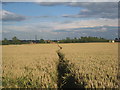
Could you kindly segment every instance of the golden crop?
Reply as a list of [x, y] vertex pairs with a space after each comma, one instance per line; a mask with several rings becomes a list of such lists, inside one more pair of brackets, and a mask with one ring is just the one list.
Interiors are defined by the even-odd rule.
[[55, 88], [58, 86], [56, 85], [57, 79], [57, 73], [56, 69], [58, 60], [58, 55], [57, 57], [56, 50], [58, 49], [57, 46], [49, 44], [39, 44], [35, 45], [15, 45], [3, 46], [3, 81], [3, 87], [27, 87], [25, 88], [31, 87], [48, 88]]
[[117, 76], [118, 70], [118, 44], [116, 43], [83, 43], [79, 44], [65, 44], [61, 45], [63, 48], [62, 53], [66, 54], [65, 55], [66, 60], [69, 60], [70, 64], [72, 64], [75, 66], [71, 67], [71, 72], [74, 73], [76, 78], [77, 78], [78, 82], [83, 83], [84, 81], [84, 87], [87, 88], [117, 88], [118, 86]]
[[91, 88], [117, 88], [118, 86], [117, 76], [118, 68], [118, 43], [81, 43], [77, 44], [58, 44], [63, 47], [62, 48], [61, 50], [57, 50], [59, 49], [57, 45], [55, 44], [47, 44], [19, 45], [12, 45], [2, 46], [3, 50], [2, 55], [2, 64], [3, 72], [2, 76], [3, 82], [3, 87], [9, 87], [22, 88], [20, 87], [29, 88], [55, 88], [69, 86], [74, 85], [72, 84], [71, 83], [70, 78], [74, 78], [76, 79], [72, 81], [72, 83], [76, 82], [74, 83], [80, 86], [78, 87]]

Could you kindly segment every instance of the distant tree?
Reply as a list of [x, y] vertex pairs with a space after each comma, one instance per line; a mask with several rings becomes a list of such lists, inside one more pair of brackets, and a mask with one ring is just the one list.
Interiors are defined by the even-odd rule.
[[118, 39], [119, 38], [115, 38], [116, 42]]
[[6, 39], [8, 38], [4, 38], [3, 42], [2, 40], [2, 45], [6, 45], [11, 44], [8, 42], [10, 41]]
[[87, 37], [84, 37], [71, 39], [68, 37], [65, 39], [59, 41], [59, 43], [79, 43], [82, 42], [80, 43], [89, 42], [108, 42], [108, 40], [103, 38], [93, 37], [89, 37], [91, 36]]
[[72, 39], [72, 43], [76, 43], [80, 41], [75, 37], [76, 38]]
[[12, 44], [21, 44], [20, 40], [15, 36], [12, 38]]
[[41, 43], [45, 43], [44, 39], [40, 39], [39, 43], [40, 42]]
[[67, 43], [71, 43], [72, 42], [70, 38], [68, 37], [67, 36], [65, 42]]

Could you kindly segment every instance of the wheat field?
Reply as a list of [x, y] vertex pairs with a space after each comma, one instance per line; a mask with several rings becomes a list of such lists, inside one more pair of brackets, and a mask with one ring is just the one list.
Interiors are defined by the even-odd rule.
[[[78, 85], [79, 87], [88, 88], [118, 88], [117, 72], [118, 70], [118, 43], [80, 43], [74, 44], [70, 43], [72, 44], [59, 44], [62, 48], [60, 51], [59, 48], [56, 44], [36, 44], [16, 45], [10, 45], [2, 46], [2, 66], [3, 70], [2, 77], [2, 87], [5, 88], [57, 88], [71, 86], [76, 86], [72, 84], [71, 83], [71, 82]], [[70, 76], [74, 77], [74, 81], [72, 78], [72, 81]]]
[[62, 51], [65, 55], [65, 58], [71, 62], [69, 63], [74, 65], [75, 66], [71, 67], [72, 73], [74, 73], [76, 78], [77, 78], [78, 82], [83, 83], [84, 87], [87, 88], [117, 88], [118, 86], [117, 76], [118, 68], [118, 44], [116, 43], [85, 43], [81, 44], [68, 44], [60, 45], [64, 47]]
[[44, 88], [48, 88], [52, 87], [53, 88], [57, 88], [56, 81], [57, 83], [57, 73], [56, 68], [58, 57], [56, 53], [57, 48], [58, 47], [53, 45], [47, 44], [40, 44], [38, 45], [15, 45], [3, 46], [3, 65], [3, 87], [10, 87], [8, 88], [15, 87], [17, 88], [22, 87], [29, 88], [33, 87]]

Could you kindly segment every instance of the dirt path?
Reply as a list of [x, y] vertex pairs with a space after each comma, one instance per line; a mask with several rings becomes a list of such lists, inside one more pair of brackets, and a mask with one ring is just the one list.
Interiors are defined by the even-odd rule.
[[[58, 84], [58, 90], [63, 90], [67, 88], [84, 88], [84, 85], [79, 84], [77, 80], [75, 78], [75, 74], [72, 73], [70, 69], [72, 68], [70, 66], [72, 65], [69, 65], [69, 61], [67, 60], [65, 60], [65, 56], [64, 55], [61, 51], [62, 48], [58, 49], [60, 50], [57, 50], [57, 54], [59, 58], [59, 61], [57, 69], [58, 73], [58, 81], [57, 86]], [[58, 47], [62, 47], [60, 45]]]

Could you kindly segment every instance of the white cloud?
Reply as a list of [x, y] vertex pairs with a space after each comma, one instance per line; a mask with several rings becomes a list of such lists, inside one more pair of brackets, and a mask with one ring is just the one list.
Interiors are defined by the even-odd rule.
[[[115, 16], [116, 18], [116, 9], [117, 7], [113, 4], [111, 2], [111, 5], [106, 3], [107, 4], [102, 3], [102, 4], [82, 3], [68, 3], [70, 4], [65, 4], [67, 5], [77, 7], [79, 6], [83, 7], [83, 8], [80, 13], [76, 14], [78, 15], [73, 15], [73, 17], [89, 17], [90, 15], [93, 16], [93, 14], [97, 17], [99, 18], [95, 19], [89, 19], [77, 21], [65, 22], [44, 22], [34, 23], [26, 22], [29, 24], [22, 23], [24, 24], [18, 25], [14, 24], [14, 22], [10, 25], [3, 25], [3, 30], [4, 33], [17, 32], [19, 34], [20, 32], [24, 33], [25, 32], [33, 34], [35, 32], [43, 36], [48, 35], [49, 38], [49, 34], [53, 36], [54, 36], [53, 34], [57, 35], [56, 36], [60, 34], [62, 35], [66, 35], [70, 36], [70, 34], [75, 34], [74, 36], [78, 33], [75, 33], [73, 32], [76, 31], [76, 32], [81, 31], [83, 32], [80, 32], [84, 34], [82, 35], [89, 35], [88, 33], [93, 30], [95, 32], [105, 32], [109, 30], [105, 27], [103, 26], [110, 26], [117, 27], [118, 25], [118, 19], [114, 18]], [[1, 19], [8, 21], [19, 21], [27, 19], [24, 16], [18, 15], [14, 13], [7, 11], [3, 10], [4, 13], [3, 14], [0, 10], [0, 15], [4, 16]], [[90, 28], [94, 27], [102, 27], [98, 29], [100, 30], [92, 29], [87, 29], [85, 33], [84, 31], [86, 30], [81, 28]], [[61, 3], [59, 3], [44, 3], [44, 5], [57, 5]], [[67, 32], [55, 32], [53, 31], [58, 31], [56, 30], [66, 30]], [[66, 17], [71, 15], [65, 15], [64, 14], [64, 18], [66, 16]], [[75, 31], [71, 32], [68, 31], [74, 30]], [[42, 35], [44, 34], [42, 33], [48, 33], [46, 34]], [[61, 33], [65, 33], [66, 34], [61, 34]], [[42, 16], [38, 17], [39, 18]], [[104, 20], [103, 18], [104, 15]], [[69, 35], [67, 34], [70, 33]], [[63, 4], [62, 2], [61, 4]], [[98, 12], [98, 16], [97, 14]], [[62, 37], [61, 35], [60, 37]], [[108, 17], [109, 16], [111, 17]], [[113, 30], [114, 32], [114, 29]]]
[[[97, 0], [93, 0], [94, 2], [89, 2], [89, 0], [86, 2], [79, 2], [81, 3], [77, 2], [35, 2], [38, 4], [45, 6], [51, 6], [60, 5], [64, 5], [76, 7], [80, 7], [83, 8], [78, 14], [74, 15], [70, 15], [64, 14], [63, 17], [67, 17], [78, 18], [87, 18], [85, 17], [89, 18], [93, 17], [91, 18], [118, 18], [118, 2], [101, 2], [103, 1], [99, 2], [95, 2]], [[107, 1], [109, 0], [105, 0]]]
[[60, 24], [52, 24], [55, 25], [54, 29], [65, 29], [78, 28], [92, 27], [105, 26], [116, 26], [117, 28], [118, 24], [118, 20], [116, 19], [112, 20], [114, 19], [93, 19], [89, 20], [85, 20], [75, 21], [68, 23], [64, 24], [66, 23]]
[[25, 39], [34, 39], [34, 36], [37, 35], [40, 37], [38, 38], [51, 39], [58, 39], [56, 38], [61, 39], [67, 37], [72, 37], [89, 36], [96, 36], [100, 37], [99, 36], [107, 38], [115, 38], [116, 36], [116, 34], [115, 35], [111, 37], [112, 34], [116, 33], [117, 33], [117, 19], [113, 20], [114, 19], [101, 19], [95, 20], [96, 19], [92, 20], [85, 20], [69, 22], [66, 23], [62, 22], [46, 22], [32, 23], [28, 22], [27, 24], [24, 23], [20, 25], [15, 25], [13, 22], [12, 25], [3, 25], [3, 34], [4, 34], [3, 36], [8, 38], [12, 38], [13, 36], [17, 36], [18, 38]]
[[[29, 32], [27, 31], [32, 32], [36, 31], [41, 32], [50, 32], [56, 30], [66, 30], [80, 28], [86, 28], [95, 27], [110, 26], [116, 27], [118, 26], [118, 22], [117, 19], [96, 19], [98, 20], [94, 19], [95, 20], [91, 19], [93, 20], [86, 20], [74, 21], [65, 23], [61, 22], [43, 22], [35, 23], [31, 23], [20, 25], [19, 26], [12, 24], [14, 25], [5, 25], [3, 26], [3, 30], [10, 30], [8, 31], [12, 30], [16, 31]], [[105, 30], [105, 28], [100, 29], [103, 30]]]
[[70, 3], [66, 3], [69, 5], [75, 7], [79, 7], [83, 8], [78, 14], [74, 15], [63, 15], [63, 17], [67, 17], [78, 18], [87, 18], [85, 17], [90, 18], [92, 18], [90, 17], [95, 18], [118, 18], [118, 3], [116, 2], [89, 2], [77, 3], [79, 2], [73, 3], [74, 2]]
[[[90, 1], [88, 0], [88, 2], [81, 2], [82, 3], [76, 2], [53, 2], [53, 0], [50, 1], [52, 2], [46, 1], [48, 2], [41, 2], [43, 1], [37, 2], [37, 0], [34, 1], [34, 2], [41, 5], [48, 6], [63, 5], [71, 6], [76, 7], [80, 7], [84, 9], [80, 10], [80, 12], [77, 12], [79, 13], [74, 15], [73, 13], [72, 15], [66, 14], [62, 15], [62, 17], [78, 18], [111, 18], [115, 19], [113, 18], [118, 18], [118, 12], [119, 14], [118, 9], [118, 2], [101, 2], [103, 1], [99, 2], [89, 2]], [[4, 11], [2, 12], [7, 14], [6, 15], [5, 20], [24, 20], [25, 18], [24, 16], [18, 15], [16, 14], [15, 16], [15, 13], [12, 13], [7, 11], [7, 13], [5, 12]], [[39, 16], [36, 18], [45, 18], [50, 16]], [[95, 1], [97, 0], [92, 0]], [[12, 15], [14, 14], [14, 16]]]
[[7, 21], [22, 21], [26, 19], [25, 16], [19, 15], [5, 10], [0, 10], [0, 20]]

